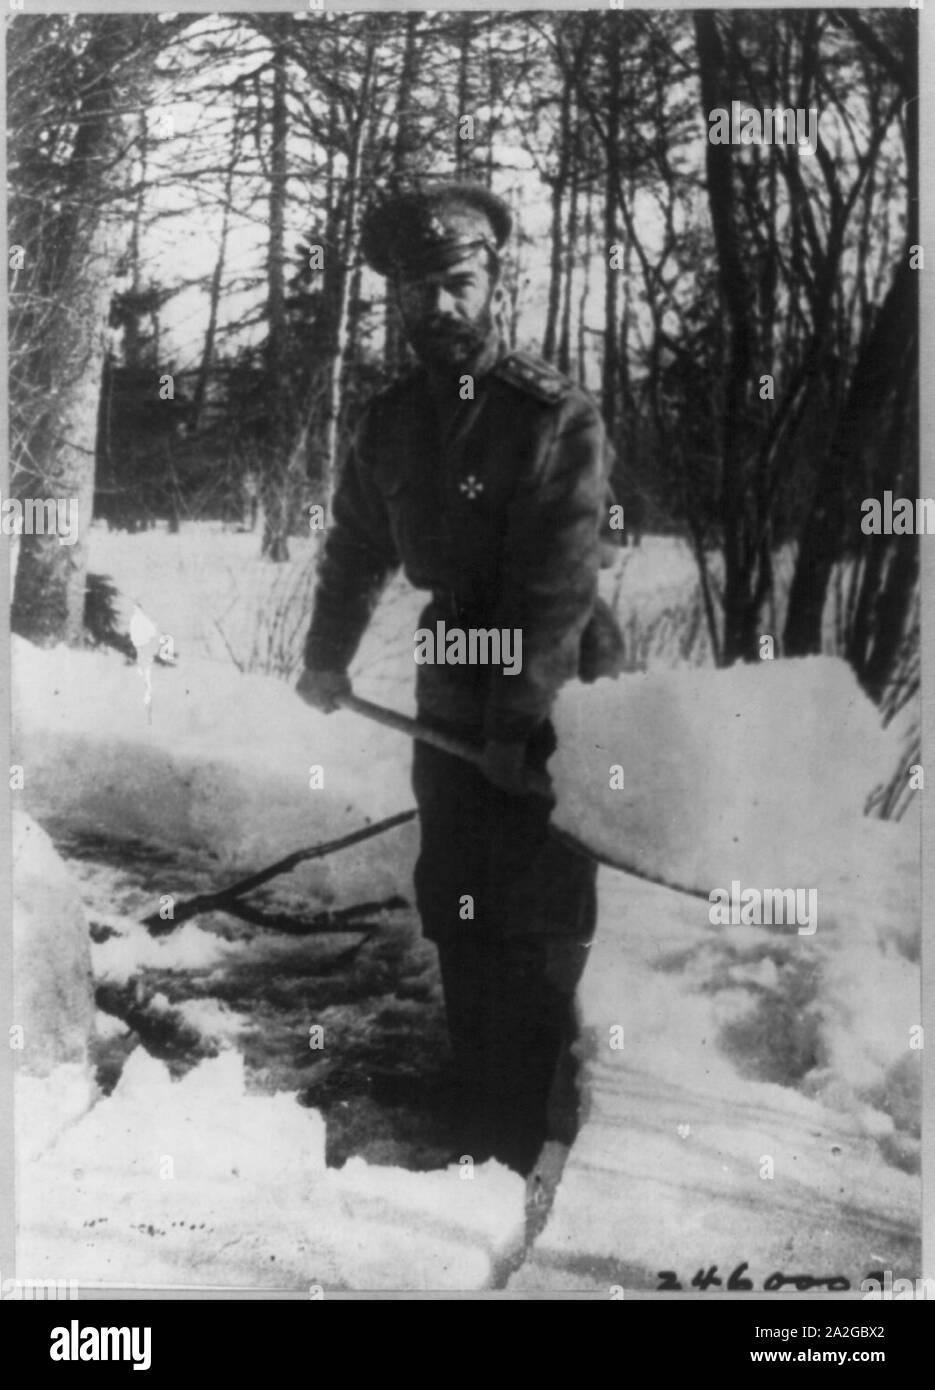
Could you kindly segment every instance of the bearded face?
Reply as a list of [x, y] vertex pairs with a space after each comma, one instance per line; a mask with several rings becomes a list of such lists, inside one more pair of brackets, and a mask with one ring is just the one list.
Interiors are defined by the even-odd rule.
[[468, 364], [488, 342], [495, 328], [495, 311], [499, 298], [498, 284], [487, 253], [479, 249], [446, 269], [422, 274], [416, 277], [401, 277], [396, 283], [396, 296], [405, 332], [415, 352], [425, 364], [454, 369]]

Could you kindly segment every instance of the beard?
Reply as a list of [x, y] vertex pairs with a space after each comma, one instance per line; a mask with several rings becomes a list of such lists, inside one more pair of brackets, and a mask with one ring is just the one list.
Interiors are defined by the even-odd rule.
[[473, 320], [446, 318], [433, 318], [406, 325], [407, 336], [418, 357], [427, 365], [437, 364], [453, 368], [463, 366], [479, 354], [488, 342], [494, 327], [493, 316], [488, 309]]

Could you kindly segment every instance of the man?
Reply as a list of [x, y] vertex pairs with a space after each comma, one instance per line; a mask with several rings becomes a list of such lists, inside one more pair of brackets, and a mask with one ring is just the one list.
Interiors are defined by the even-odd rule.
[[570, 1139], [571, 1116], [550, 1120], [549, 1091], [574, 1030], [573, 999], [595, 925], [595, 865], [549, 834], [550, 800], [529, 792], [528, 772], [542, 774], [556, 743], [548, 717], [558, 688], [578, 672], [583, 650], [591, 651], [602, 529], [606, 528], [610, 457], [599, 412], [588, 396], [542, 361], [506, 349], [498, 329], [504, 302], [499, 256], [512, 222], [506, 205], [484, 188], [457, 184], [396, 197], [369, 212], [361, 235], [364, 257], [390, 284], [404, 329], [422, 365], [371, 401], [336, 490], [331, 528], [325, 541], [299, 694], [326, 712], [350, 689], [346, 673], [387, 575], [401, 563], [409, 582], [433, 595], [420, 620], [422, 629], [519, 633], [513, 664], [444, 664], [416, 665], [419, 720], [482, 747], [481, 768], [417, 741], [412, 781], [421, 820], [421, 850], [414, 876], [424, 933], [437, 945], [459, 1095], [460, 1142], [480, 1162], [491, 1154], [528, 1173], [545, 1138]]

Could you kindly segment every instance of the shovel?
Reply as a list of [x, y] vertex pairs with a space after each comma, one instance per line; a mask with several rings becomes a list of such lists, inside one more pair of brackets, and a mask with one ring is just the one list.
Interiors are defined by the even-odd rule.
[[[295, 851], [273, 864], [218, 891], [199, 895], [174, 904], [173, 917], [165, 922], [156, 911], [143, 920], [152, 935], [165, 935], [189, 919], [204, 912], [228, 909], [244, 895], [304, 862], [320, 858], [386, 832], [414, 819], [418, 812], [412, 808], [328, 842]], [[475, 745], [422, 724], [417, 720], [352, 694], [336, 697], [335, 703], [340, 707], [413, 739], [417, 739], [477, 766], [482, 762], [482, 751]], [[708, 901], [707, 895], [630, 864], [621, 856], [596, 851], [567, 830], [551, 823], [549, 833], [574, 851], [597, 862], [655, 884]], [[554, 802], [550, 779], [536, 769], [527, 771], [527, 791]]]
[[[340, 707], [407, 736], [424, 742], [477, 766], [482, 763], [482, 750], [475, 745], [425, 725], [414, 719], [350, 693], [335, 697], [335, 703]], [[622, 855], [610, 855], [594, 849], [568, 831], [552, 823], [548, 829], [553, 836], [578, 853], [597, 862], [666, 888], [708, 901], [708, 895], [695, 888], [686, 887], [627, 862]], [[551, 780], [537, 770], [527, 770], [526, 781], [528, 791], [554, 802]]]

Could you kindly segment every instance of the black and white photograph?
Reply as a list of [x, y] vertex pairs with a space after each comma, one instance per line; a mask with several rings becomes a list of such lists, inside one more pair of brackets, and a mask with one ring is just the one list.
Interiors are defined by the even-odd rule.
[[[926, 144], [918, 103], [923, 6], [639, 6], [408, 8], [323, 1], [169, 8], [11, 0], [5, 21], [7, 450], [0, 508], [8, 613], [10, 958], [6, 1013], [13, 1241], [0, 1272], [3, 1298], [346, 1296], [784, 1301], [935, 1299], [923, 1260], [923, 599], [935, 514], [920, 408], [920, 344]], [[53, 1362], [121, 1355], [68, 1308], [52, 1338]], [[824, 1340], [809, 1360], [884, 1360], [876, 1344]], [[144, 1370], [151, 1352], [128, 1336], [122, 1355]]]

